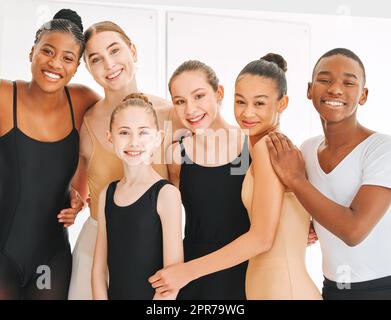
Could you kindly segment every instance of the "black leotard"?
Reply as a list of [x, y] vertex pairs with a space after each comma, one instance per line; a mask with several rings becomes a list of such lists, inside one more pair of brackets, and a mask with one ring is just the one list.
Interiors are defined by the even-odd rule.
[[[183, 138], [179, 143], [181, 148], [182, 156], [182, 163], [180, 173], [180, 183], [179, 187], [186, 216], [184, 247], [185, 262], [203, 256], [219, 249], [247, 231], [249, 227], [249, 217], [241, 199], [242, 184], [250, 161], [246, 139], [241, 153], [233, 162], [217, 167], [205, 167], [192, 162], [186, 153], [183, 143]], [[192, 299], [215, 300], [225, 299], [229, 300], [245, 299], [245, 277], [248, 261], [240, 265], [205, 276], [191, 282], [179, 292], [178, 299], [194, 300]], [[232, 174], [235, 169], [241, 168], [241, 174]]]
[[169, 184], [167, 180], [162, 179], [153, 184], [141, 197], [129, 206], [117, 206], [114, 202], [114, 195], [118, 181], [111, 183], [108, 188], [106, 195], [105, 212], [107, 237], [109, 280], [108, 298], [116, 300], [150, 300], [153, 298], [155, 291], [148, 282], [148, 278], [163, 267], [163, 245], [161, 221], [157, 209], [157, 201], [159, 192], [164, 185]]
[[58, 222], [57, 215], [61, 209], [69, 207], [69, 185], [78, 165], [79, 137], [78, 132], [75, 127], [73, 110], [69, 92], [65, 89], [71, 113], [73, 130], [64, 138], [55, 142], [42, 142], [29, 137], [18, 128], [17, 121], [17, 84], [13, 82], [13, 117], [14, 125], [11, 130], [0, 138], [0, 295], [0, 299], [67, 299], [68, 290], [71, 272], [71, 256], [67, 230]]

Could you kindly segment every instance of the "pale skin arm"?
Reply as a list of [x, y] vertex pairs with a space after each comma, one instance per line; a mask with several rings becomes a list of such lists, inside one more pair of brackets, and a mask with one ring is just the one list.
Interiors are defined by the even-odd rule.
[[107, 281], [108, 277], [107, 256], [107, 234], [106, 230], [105, 209], [105, 202], [107, 187], [99, 194], [98, 215], [98, 229], [93, 262], [92, 272], [92, 276], [91, 280], [93, 297], [94, 300], [107, 300], [108, 298], [107, 292], [108, 286]]
[[280, 217], [284, 191], [284, 187], [274, 172], [270, 162], [268, 151], [264, 140], [260, 140], [254, 147], [253, 160], [254, 185], [251, 214], [251, 225], [249, 231], [239, 237], [224, 247], [210, 254], [190, 261], [165, 268], [159, 271], [153, 276], [149, 280], [158, 293], [167, 294], [183, 287], [188, 283], [200, 277], [225, 269], [235, 266], [259, 254], [265, 253], [270, 250], [273, 244]]
[[[159, 193], [157, 208], [162, 223], [163, 239], [163, 265], [168, 266], [183, 262], [183, 250], [182, 231], [181, 214], [182, 216], [181, 207], [181, 197], [178, 189], [171, 185], [165, 185]], [[155, 293], [154, 300], [166, 299], [167, 300], [175, 300], [179, 291], [175, 291], [168, 295], [164, 296], [158, 293]]]
[[306, 210], [312, 214], [313, 218], [328, 230], [343, 241], [349, 246], [355, 246], [364, 240], [383, 216], [391, 204], [391, 189], [380, 186], [370, 185], [362, 185], [358, 191], [349, 207], [342, 206], [327, 198], [308, 181], [305, 174], [305, 164], [303, 158], [299, 149], [295, 147], [289, 139], [281, 134], [270, 134], [267, 143], [270, 154], [271, 161], [276, 172], [284, 184], [293, 191], [298, 199]]

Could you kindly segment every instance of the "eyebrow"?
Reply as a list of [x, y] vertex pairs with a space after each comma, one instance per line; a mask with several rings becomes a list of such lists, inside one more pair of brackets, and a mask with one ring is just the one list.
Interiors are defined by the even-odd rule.
[[[354, 78], [357, 80], [358, 80], [358, 78], [355, 74], [351, 73], [343, 73], [344, 76]], [[318, 77], [320, 75], [331, 75], [331, 72], [327, 71], [321, 71], [317, 73]]]
[[[120, 44], [118, 42], [114, 42], [110, 44], [106, 49], [107, 50], [109, 50], [112, 46]], [[88, 55], [88, 59], [90, 59], [93, 55], [97, 55], [99, 53], [93, 52], [95, 53], [92, 53]]]
[[[48, 46], [55, 50], [57, 50], [55, 49], [57, 48], [52, 45], [48, 43], [45, 43], [41, 46]], [[66, 50], [64, 50], [62, 51], [73, 55], [76, 56], [74, 52], [72, 51]]]
[[[140, 127], [136, 128], [138, 129], [152, 129], [151, 127], [147, 126], [142, 126]], [[131, 130], [131, 127], [126, 126], [122, 126], [117, 129], [127, 129]]]
[[[269, 98], [269, 96], [262, 94], [261, 95], [257, 95], [252, 98]], [[238, 96], [244, 98], [244, 96], [238, 93], [236, 93], [235, 96]]]

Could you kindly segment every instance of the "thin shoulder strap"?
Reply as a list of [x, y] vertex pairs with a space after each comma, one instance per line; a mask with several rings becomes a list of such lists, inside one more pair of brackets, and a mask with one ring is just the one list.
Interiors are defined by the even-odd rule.
[[75, 127], [75, 123], [74, 116], [73, 107], [69, 91], [67, 87], [65, 85], [65, 90], [67, 97], [68, 103], [69, 105], [72, 118], [72, 123], [74, 129]]
[[13, 81], [13, 118], [14, 128], [17, 128], [17, 86], [16, 81]]
[[182, 136], [179, 140], [178, 142], [180, 147], [181, 152], [181, 156], [182, 160], [181, 163], [184, 164], [191, 164], [193, 163], [191, 159], [190, 159], [186, 153], [186, 151], [184, 145], [183, 140], [185, 137], [186, 136]]

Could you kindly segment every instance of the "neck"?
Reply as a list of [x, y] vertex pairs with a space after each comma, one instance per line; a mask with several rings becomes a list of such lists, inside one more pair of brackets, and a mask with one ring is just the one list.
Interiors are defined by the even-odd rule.
[[[56, 108], [60, 105], [64, 103], [64, 99], [66, 99], [65, 95], [64, 88], [54, 92], [50, 93], [43, 91], [36, 82], [33, 80], [27, 84], [26, 91], [29, 101], [29, 106], [33, 107], [36, 106], [41, 110], [51, 110]], [[35, 101], [40, 102], [35, 104]]]
[[325, 121], [321, 118], [324, 133], [325, 137], [325, 144], [328, 148], [333, 149], [337, 149], [341, 147], [353, 144], [356, 142], [358, 136], [366, 130], [357, 120], [355, 115], [344, 121], [336, 123], [332, 123]]
[[105, 107], [106, 105], [110, 111], [114, 110], [117, 105], [122, 102], [123, 99], [128, 95], [132, 93], [139, 92], [139, 91], [135, 77], [133, 77], [133, 79], [126, 84], [126, 85], [121, 88], [117, 90], [110, 90], [105, 88], [104, 92], [105, 92], [104, 103]]
[[124, 179], [123, 177], [124, 184], [129, 186], [132, 185], [139, 184], [145, 182], [149, 180], [153, 177], [154, 171], [154, 170], [151, 165], [146, 164], [142, 164], [135, 166], [129, 166], [124, 163], [123, 168], [124, 166]]

